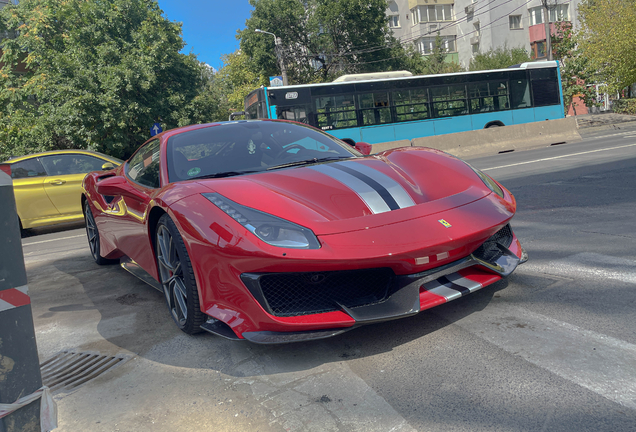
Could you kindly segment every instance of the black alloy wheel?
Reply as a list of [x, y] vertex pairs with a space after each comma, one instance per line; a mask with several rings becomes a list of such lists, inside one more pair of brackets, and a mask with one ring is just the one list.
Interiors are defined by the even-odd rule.
[[100, 243], [99, 232], [88, 201], [85, 201], [84, 209], [85, 223], [90, 251], [95, 262], [99, 265], [113, 264], [119, 262], [119, 260], [115, 260], [103, 258], [100, 253]]
[[182, 238], [176, 226], [169, 215], [165, 214], [158, 220], [155, 242], [156, 254], [160, 280], [171, 315], [178, 327], [187, 334], [194, 334], [203, 331], [200, 327], [205, 322], [205, 315], [201, 312], [195, 278], [191, 263]]

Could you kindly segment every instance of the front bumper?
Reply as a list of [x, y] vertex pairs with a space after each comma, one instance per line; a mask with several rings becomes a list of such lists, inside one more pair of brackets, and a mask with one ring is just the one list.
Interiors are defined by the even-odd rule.
[[[354, 324], [348, 327], [291, 332], [257, 331], [242, 333], [242, 337], [252, 342], [260, 344], [275, 344], [322, 339], [338, 335], [361, 325], [401, 318], [414, 315], [421, 311], [456, 299], [476, 291], [511, 274], [519, 264], [527, 260], [527, 256], [514, 236], [508, 246], [494, 241], [486, 250], [482, 247], [469, 256], [437, 268], [415, 274], [394, 276], [387, 290], [387, 298], [364, 305], [351, 307], [337, 301], [337, 308], [352, 318]], [[250, 290], [265, 309], [271, 309], [260, 288], [259, 280], [269, 274], [245, 274], [242, 278]], [[233, 339], [230, 328], [217, 331], [224, 324], [211, 322], [201, 327], [205, 330]]]

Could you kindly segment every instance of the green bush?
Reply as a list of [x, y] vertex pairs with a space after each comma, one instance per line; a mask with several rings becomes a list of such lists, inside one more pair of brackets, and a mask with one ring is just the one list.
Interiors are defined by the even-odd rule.
[[623, 114], [636, 115], [636, 98], [625, 98], [617, 100], [612, 103], [612, 108], [615, 113]]

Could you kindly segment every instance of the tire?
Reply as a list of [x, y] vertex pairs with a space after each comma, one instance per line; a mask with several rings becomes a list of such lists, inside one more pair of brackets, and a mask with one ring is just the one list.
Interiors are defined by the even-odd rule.
[[99, 232], [90, 208], [88, 201], [85, 201], [84, 208], [85, 225], [91, 254], [95, 262], [99, 265], [104, 265], [115, 264], [119, 262], [119, 260], [106, 259], [101, 256], [100, 249], [100, 241]]
[[20, 218], [18, 217], [19, 226], [20, 230], [21, 238], [29, 237], [30, 235], [29, 231], [23, 228], [23, 226]]
[[155, 245], [159, 277], [170, 313], [177, 327], [186, 333], [191, 335], [203, 331], [200, 327], [205, 322], [205, 315], [201, 312], [195, 277], [190, 259], [181, 236], [175, 224], [168, 214], [164, 214], [158, 221], [155, 237]]

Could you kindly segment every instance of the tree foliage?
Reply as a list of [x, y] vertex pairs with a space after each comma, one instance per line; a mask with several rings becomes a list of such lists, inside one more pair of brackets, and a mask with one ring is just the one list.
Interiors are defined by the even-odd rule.
[[296, 84], [328, 81], [345, 73], [358, 73], [404, 69], [417, 64], [419, 55], [406, 49], [391, 35], [386, 14], [387, 0], [249, 0], [254, 9], [243, 30], [238, 32], [242, 52], [250, 59], [251, 71], [258, 76], [259, 81], [267, 80], [269, 76], [279, 75], [281, 70], [275, 54], [275, 41], [272, 35], [254, 32], [258, 29], [273, 33], [282, 40], [281, 56], [287, 68], [289, 83]]
[[[227, 100], [228, 111], [242, 111], [244, 107], [244, 99], [250, 92], [262, 85], [269, 85], [269, 81], [264, 76], [256, 74], [250, 66], [250, 60], [246, 54], [241, 50], [237, 50], [236, 52], [223, 56], [223, 66], [219, 71], [217, 75], [219, 80], [224, 83]], [[227, 121], [227, 114], [225, 119]]]
[[451, 61], [447, 61], [447, 53], [443, 45], [443, 40], [440, 34], [438, 33], [435, 39], [432, 52], [424, 58], [420, 68], [416, 66], [412, 72], [419, 74], [432, 74], [451, 73], [464, 71], [464, 69], [458, 64]]
[[469, 63], [469, 71], [488, 70], [506, 68], [513, 65], [532, 61], [526, 49], [521, 47], [517, 48], [509, 48], [505, 46], [494, 49], [492, 49], [484, 53], [480, 53], [474, 56]]
[[556, 26], [555, 33], [551, 39], [554, 59], [559, 61], [560, 65], [562, 89], [566, 114], [571, 106], [576, 116], [576, 106], [573, 102], [574, 97], [579, 97], [584, 104], [589, 107], [596, 105], [596, 92], [594, 88], [588, 85], [595, 81], [589, 59], [581, 53], [578, 39], [570, 26], [566, 25]]
[[[155, 0], [21, 0], [18, 5], [9, 5], [0, 11], [0, 29], [16, 34], [16, 38], [5, 38], [1, 41], [3, 52], [0, 73], [0, 158], [42, 150], [72, 148], [91, 148], [124, 158], [149, 137], [149, 127], [159, 120], [165, 129], [204, 120], [207, 112], [215, 109], [215, 102], [203, 94], [210, 81], [205, 78], [205, 69], [194, 56], [178, 53], [184, 47], [180, 24], [165, 19]], [[28, 72], [19, 74], [15, 69], [23, 59]]]
[[590, 60], [590, 66], [599, 72], [607, 83], [611, 91], [618, 91], [636, 82], [636, 0], [583, 0], [579, 5], [579, 17], [581, 24], [581, 33], [580, 44], [583, 55]]

